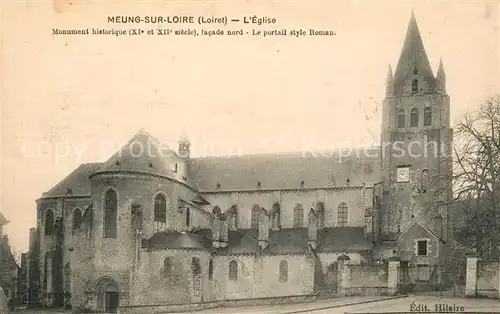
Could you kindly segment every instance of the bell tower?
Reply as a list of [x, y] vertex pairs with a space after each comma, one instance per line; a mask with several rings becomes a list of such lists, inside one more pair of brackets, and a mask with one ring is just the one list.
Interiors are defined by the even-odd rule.
[[412, 11], [400, 57], [395, 72], [389, 67], [386, 80], [386, 94], [383, 103], [382, 134], [381, 133], [383, 191], [381, 220], [379, 230], [382, 238], [393, 239], [415, 220], [438, 235], [441, 239], [446, 240], [448, 215], [446, 205], [451, 196], [451, 154], [453, 133], [450, 127], [450, 99], [446, 92], [446, 83], [443, 63], [441, 60], [435, 77], [424, 47], [415, 16]]

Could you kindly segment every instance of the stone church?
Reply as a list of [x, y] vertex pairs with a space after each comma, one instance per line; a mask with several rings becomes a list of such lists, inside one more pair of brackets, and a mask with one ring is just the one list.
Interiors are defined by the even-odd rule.
[[[62, 306], [69, 303], [73, 308], [113, 311], [118, 307], [188, 304], [214, 301], [306, 296], [325, 287], [335, 288], [335, 263], [340, 256], [358, 264], [380, 263], [395, 255], [401, 259], [403, 267], [416, 264], [431, 265], [443, 262], [449, 230], [447, 202], [451, 194], [451, 152], [450, 103], [445, 87], [445, 74], [442, 61], [435, 76], [426, 54], [415, 18], [412, 13], [397, 68], [394, 73], [389, 66], [383, 110], [380, 146], [354, 150], [349, 154], [262, 154], [225, 157], [192, 157], [188, 140], [180, 140], [177, 151], [166, 151], [154, 137], [141, 130], [119, 151], [105, 162], [83, 164], [37, 200], [38, 226], [30, 230], [30, 286], [40, 288], [30, 298], [51, 306]], [[421, 154], [412, 151], [418, 145], [433, 148]]]

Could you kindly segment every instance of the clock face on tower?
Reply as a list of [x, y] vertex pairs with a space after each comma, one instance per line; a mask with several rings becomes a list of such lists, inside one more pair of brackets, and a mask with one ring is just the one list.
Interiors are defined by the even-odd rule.
[[410, 167], [406, 166], [404, 167], [398, 167], [397, 169], [396, 178], [398, 183], [401, 182], [409, 182], [410, 178]]

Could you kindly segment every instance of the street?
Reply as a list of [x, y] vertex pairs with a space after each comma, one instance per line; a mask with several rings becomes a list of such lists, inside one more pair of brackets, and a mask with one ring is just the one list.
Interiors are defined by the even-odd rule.
[[[500, 312], [500, 301], [492, 299], [471, 299], [431, 296], [410, 296], [408, 297], [393, 298], [385, 297], [351, 297], [337, 298], [326, 300], [320, 300], [313, 303], [274, 305], [247, 307], [219, 308], [196, 312], [199, 313], [218, 313], [223, 314], [227, 313], [244, 314], [258, 313], [277, 314], [308, 313], [318, 314], [325, 313], [376, 313], [399, 312], [409, 312], [413, 303], [414, 308], [418, 305], [427, 306], [430, 312], [436, 312], [436, 305], [440, 304], [457, 308], [462, 306], [464, 312]], [[59, 314], [70, 313], [70, 311], [52, 310], [29, 310], [15, 313]]]

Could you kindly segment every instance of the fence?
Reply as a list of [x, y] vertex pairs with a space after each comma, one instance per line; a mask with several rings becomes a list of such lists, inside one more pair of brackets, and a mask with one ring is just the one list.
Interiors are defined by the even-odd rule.
[[477, 271], [476, 296], [494, 297], [498, 297], [499, 271], [499, 261], [485, 261], [479, 260], [477, 263]]

